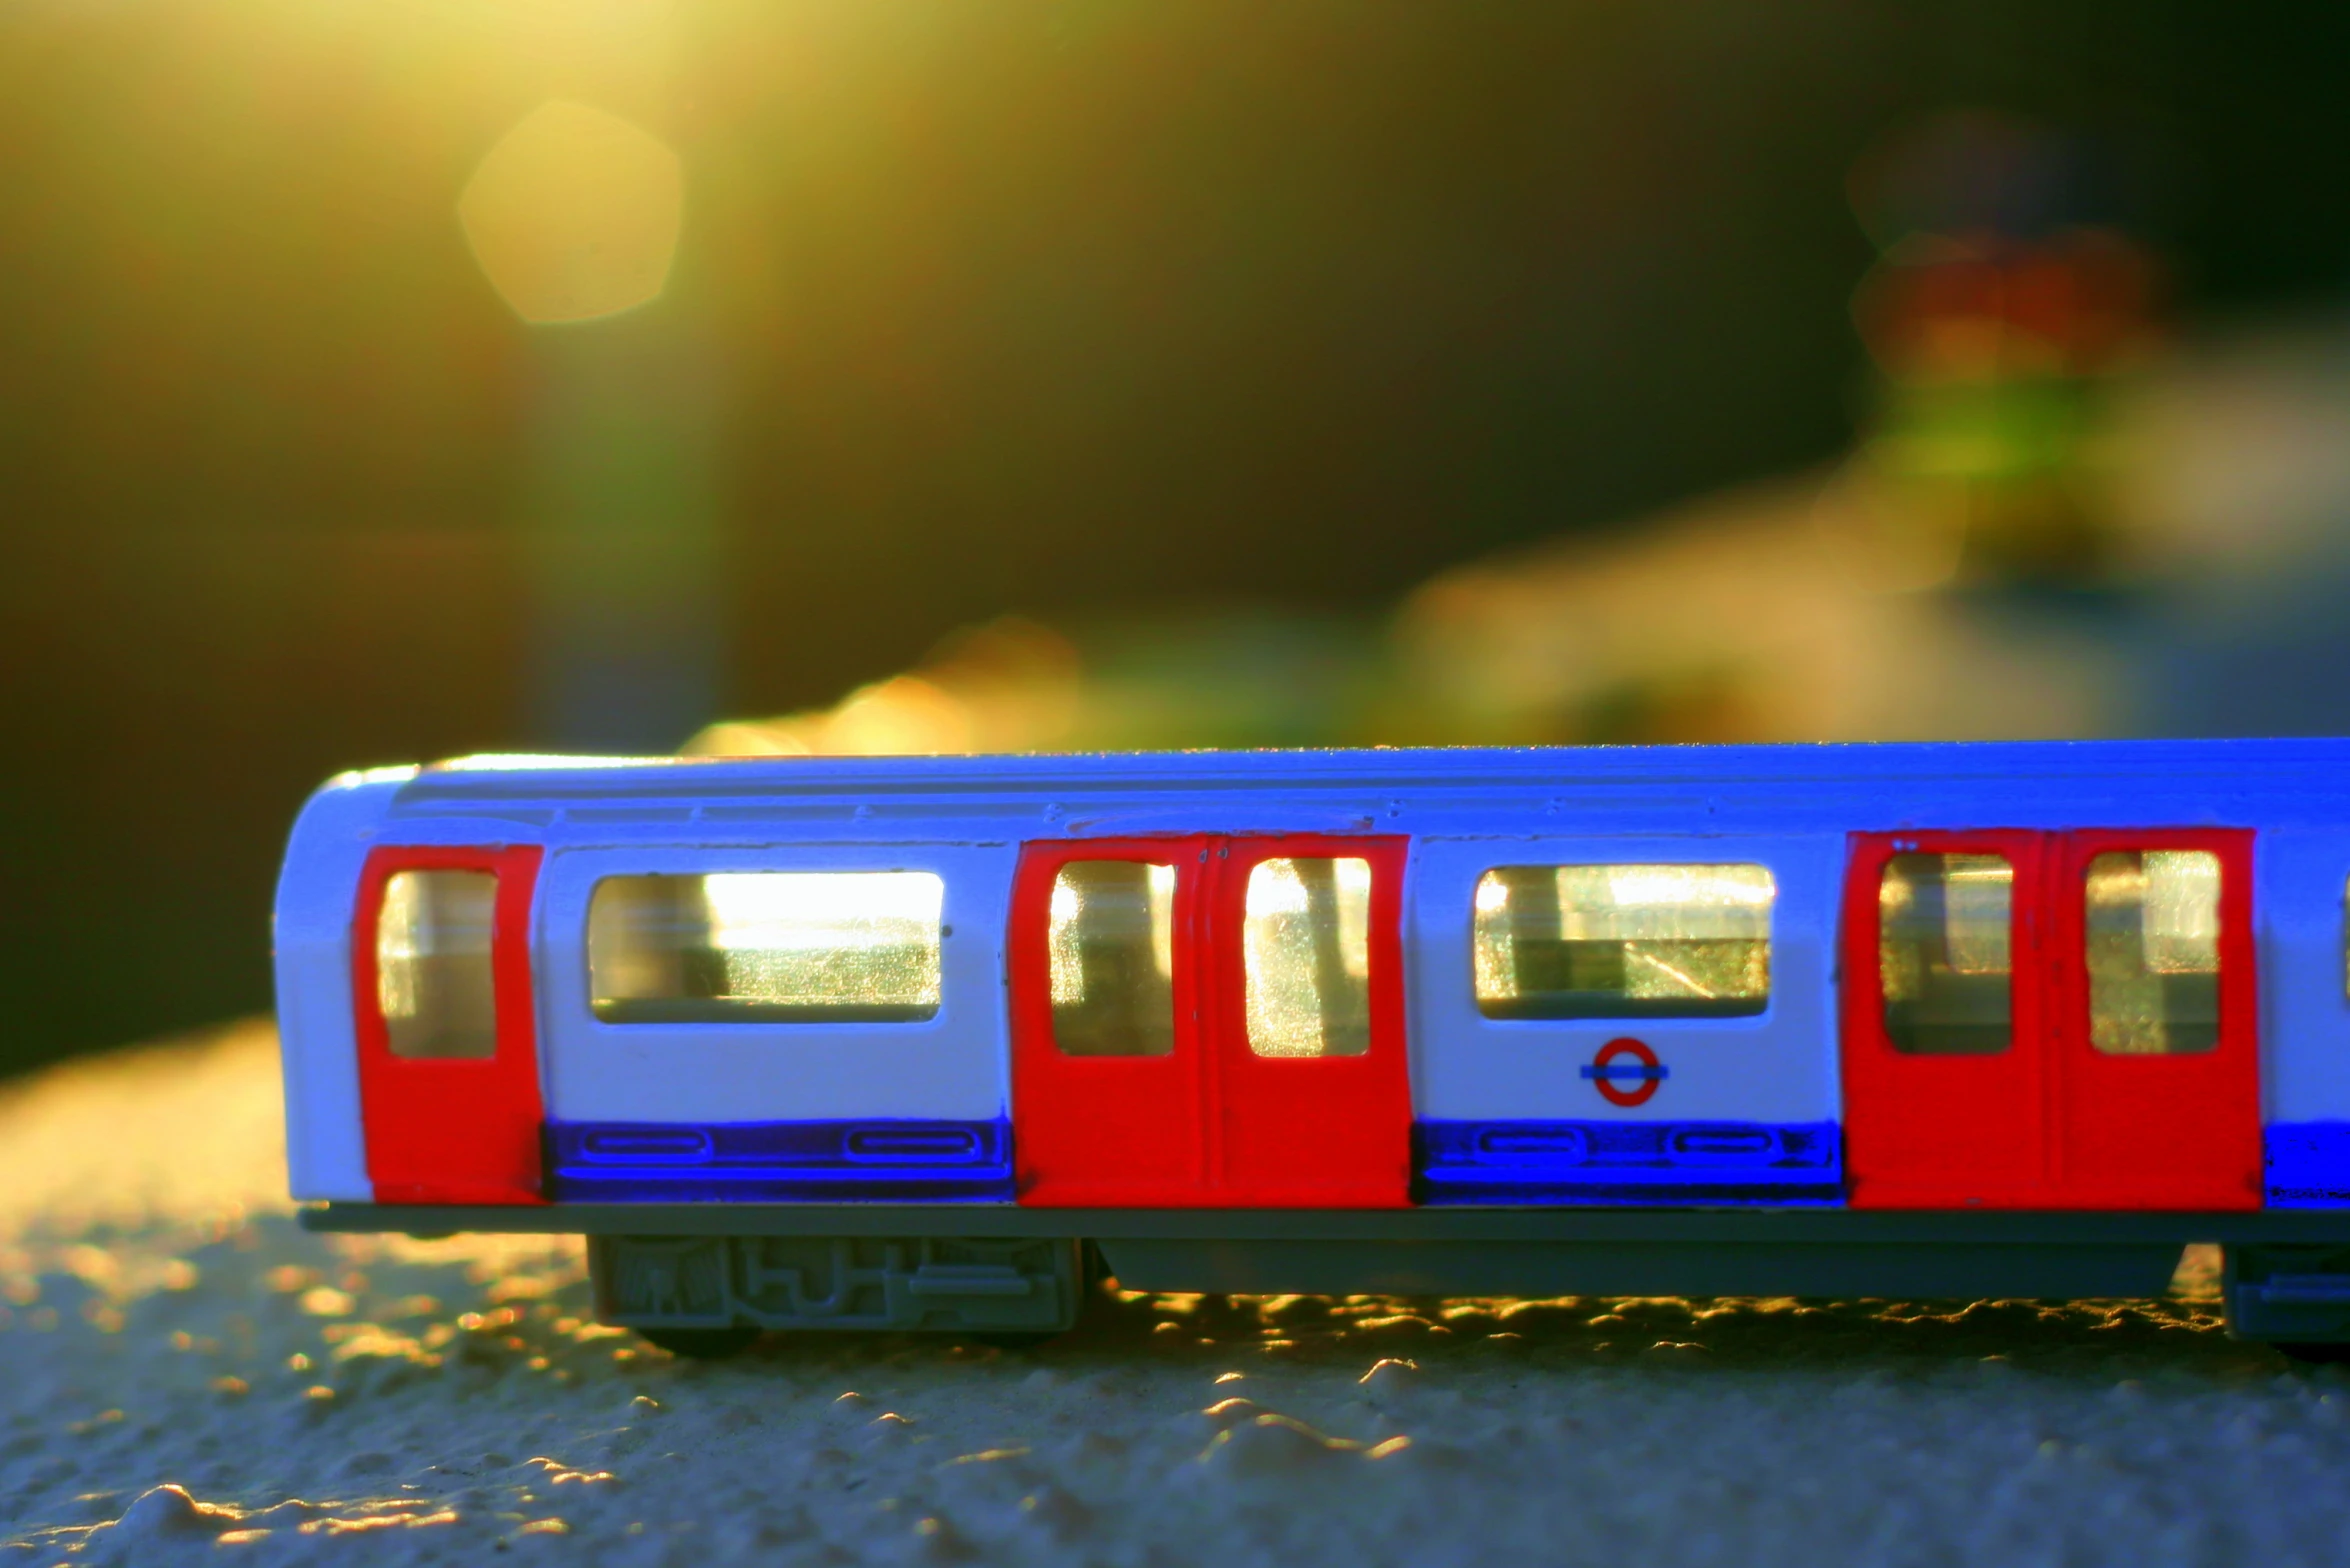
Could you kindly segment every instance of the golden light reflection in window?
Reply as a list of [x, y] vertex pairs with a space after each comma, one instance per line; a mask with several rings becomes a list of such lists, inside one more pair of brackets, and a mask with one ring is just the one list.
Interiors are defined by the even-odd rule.
[[2009, 860], [1992, 853], [1910, 853], [1889, 856], [1879, 879], [1879, 958], [1884, 1023], [1891, 1045], [1907, 1055], [1988, 1055], [2006, 1051], [2011, 1043], [2011, 982], [2014, 872]]
[[1173, 1052], [1173, 905], [1176, 877], [1174, 866], [1125, 861], [1071, 861], [1057, 873], [1050, 898], [1048, 943], [1054, 1043], [1063, 1054], [1087, 1056], [1160, 1056]]
[[596, 884], [589, 916], [590, 989], [595, 1016], [610, 1022], [911, 1022], [933, 1017], [940, 1006], [943, 880], [930, 872], [840, 872], [614, 876]]
[[2207, 851], [2150, 850], [2100, 853], [2088, 866], [2084, 887], [2091, 1040], [2096, 1050], [2109, 1054], [2187, 1054], [2211, 1051], [2218, 1045], [2219, 918], [2221, 867], [2217, 856]]
[[471, 249], [493, 286], [524, 321], [541, 324], [588, 320], [630, 310], [661, 295], [672, 267], [681, 223], [684, 180], [677, 155], [658, 139], [626, 120], [585, 104], [552, 100], [518, 122], [485, 156], [458, 200], [459, 218]]
[[497, 877], [492, 873], [472, 870], [398, 871], [387, 880], [376, 926], [377, 1001], [393, 1055], [405, 1058], [490, 1058], [496, 1051], [492, 934]]
[[1770, 919], [1776, 888], [1769, 869], [1759, 865], [1628, 865], [1502, 866], [1484, 873], [1476, 889], [1473, 920], [1473, 970], [1480, 1011], [1491, 1018], [1530, 1019], [1747, 1015], [1762, 1012], [1768, 1000]]
[[1269, 1058], [1365, 1055], [1369, 1046], [1368, 949], [1371, 866], [1359, 858], [1278, 858], [1256, 864], [1247, 883], [1243, 939], [1247, 1029], [1252, 1052]]

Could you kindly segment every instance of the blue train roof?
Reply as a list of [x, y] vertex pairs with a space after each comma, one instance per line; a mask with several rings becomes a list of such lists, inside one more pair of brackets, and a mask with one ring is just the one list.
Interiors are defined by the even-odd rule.
[[389, 817], [487, 816], [538, 821], [679, 812], [715, 822], [781, 812], [895, 819], [990, 816], [1013, 832], [1176, 831], [1187, 813], [1200, 813], [1199, 828], [1316, 823], [1359, 830], [1438, 831], [1492, 812], [1559, 818], [1555, 831], [1741, 831], [1843, 827], [2238, 823], [2257, 826], [2350, 822], [2350, 741], [2332, 738], [1321, 750], [724, 759], [466, 758], [414, 771], [391, 796]]

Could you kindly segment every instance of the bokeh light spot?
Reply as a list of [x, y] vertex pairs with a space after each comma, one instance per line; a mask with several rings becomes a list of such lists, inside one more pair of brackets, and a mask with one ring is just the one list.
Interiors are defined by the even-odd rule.
[[516, 124], [486, 155], [459, 198], [458, 213], [474, 255], [495, 288], [519, 316], [532, 323], [577, 322], [620, 313], [655, 299], [665, 286], [677, 245], [682, 209], [682, 172], [679, 158], [666, 144], [625, 119], [586, 105], [561, 100], [547, 102]]

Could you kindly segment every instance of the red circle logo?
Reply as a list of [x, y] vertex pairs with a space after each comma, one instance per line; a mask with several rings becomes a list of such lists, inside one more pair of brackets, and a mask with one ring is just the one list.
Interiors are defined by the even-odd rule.
[[[1602, 1045], [1583, 1075], [1591, 1079], [1601, 1096], [1615, 1106], [1628, 1108], [1642, 1105], [1654, 1096], [1668, 1073], [1652, 1049], [1641, 1040], [1621, 1036]], [[1633, 1065], [1617, 1065], [1627, 1056]]]

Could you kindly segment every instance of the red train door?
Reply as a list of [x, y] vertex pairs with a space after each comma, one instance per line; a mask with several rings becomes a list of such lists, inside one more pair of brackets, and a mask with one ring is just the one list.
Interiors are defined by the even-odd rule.
[[2051, 919], [2058, 1072], [2053, 1089], [2055, 1139], [2049, 1152], [2053, 1184], [2067, 1207], [2196, 1210], [2257, 1209], [2264, 1194], [2252, 903], [2252, 833], [2241, 830], [2196, 829], [2159, 832], [2085, 831], [2063, 835], [2053, 859]]
[[1029, 844], [1016, 874], [1008, 939], [1013, 1061], [1014, 1150], [1021, 1201], [1056, 1206], [1180, 1206], [1199, 1202], [1207, 1185], [1207, 1114], [1201, 1021], [1195, 1001], [1199, 896], [1214, 844], [1205, 837]]
[[535, 1046], [527, 922], [541, 850], [525, 846], [501, 848], [385, 847], [372, 852], [362, 872], [353, 931], [354, 1000], [367, 1164], [379, 1203], [542, 1203], [540, 1145], [543, 1111]]
[[1847, 1157], [1856, 1208], [2221, 1209], [2258, 1207], [2260, 1163], [2249, 833], [2231, 830], [2097, 831], [2052, 834], [2012, 831], [1855, 835], [1844, 909], [1842, 1027]]
[[1847, 1163], [1855, 1206], [1908, 1208], [2026, 1205], [2044, 1190], [2046, 991], [2031, 979], [2042, 936], [2033, 890], [2040, 881], [2044, 836], [2023, 831], [1854, 836], [1843, 921], [1842, 1045]]
[[1211, 1172], [1226, 1204], [1288, 1207], [1397, 1207], [1409, 1204], [1411, 1107], [1406, 1059], [1400, 930], [1406, 841], [1400, 838], [1289, 836], [1233, 839], [1216, 847], [1204, 913], [1209, 939], [1200, 978], [1209, 1030]]
[[1405, 1051], [1400, 931], [1404, 840], [1298, 835], [1032, 843], [1016, 878], [1010, 939], [1016, 1153], [1022, 1202], [1048, 1206], [1403, 1206], [1409, 1202], [1410, 1101]]

